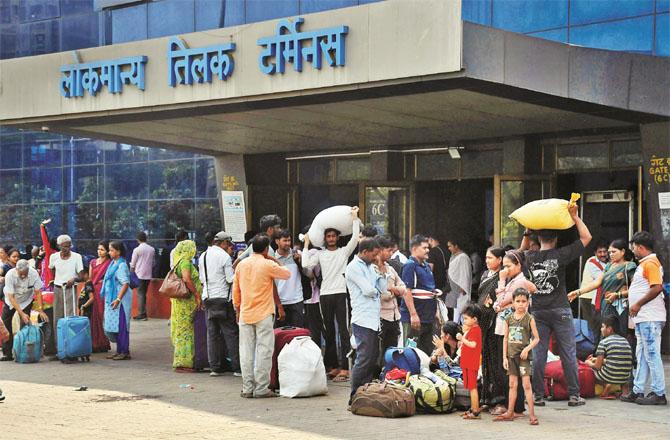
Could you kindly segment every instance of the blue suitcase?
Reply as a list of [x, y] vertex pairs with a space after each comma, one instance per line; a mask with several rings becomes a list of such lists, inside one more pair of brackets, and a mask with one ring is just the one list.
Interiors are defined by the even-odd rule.
[[[91, 335], [90, 322], [87, 317], [76, 316], [60, 318], [57, 323], [57, 342], [58, 358], [62, 361], [83, 360], [90, 361], [90, 355], [92, 352], [92, 339]], [[75, 294], [76, 288], [72, 288], [73, 299], [75, 307], [77, 303]], [[64, 314], [67, 314], [65, 303], [65, 298], [63, 298], [64, 308]]]
[[34, 363], [39, 362], [42, 355], [42, 336], [38, 325], [32, 325], [30, 324], [25, 326], [14, 336], [12, 352], [15, 361], [19, 363]]

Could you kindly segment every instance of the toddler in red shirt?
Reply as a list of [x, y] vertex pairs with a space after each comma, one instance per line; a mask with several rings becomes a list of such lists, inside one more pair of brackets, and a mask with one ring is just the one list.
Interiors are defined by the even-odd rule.
[[471, 409], [462, 415], [464, 419], [480, 419], [480, 414], [479, 399], [477, 385], [477, 378], [481, 360], [482, 346], [482, 334], [478, 322], [481, 315], [481, 310], [477, 304], [469, 304], [462, 313], [463, 324], [465, 335], [456, 335], [461, 344], [461, 356], [460, 363], [463, 375], [464, 388], [470, 391]]

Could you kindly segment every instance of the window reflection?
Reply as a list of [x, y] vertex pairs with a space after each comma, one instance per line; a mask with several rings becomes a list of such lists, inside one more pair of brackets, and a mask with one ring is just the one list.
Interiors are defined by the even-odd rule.
[[147, 198], [148, 179], [147, 166], [146, 162], [137, 164], [131, 164], [105, 165], [105, 191], [106, 199], [111, 200], [135, 200]]
[[67, 232], [73, 237], [76, 237], [78, 242], [83, 239], [96, 239], [100, 240], [104, 235], [104, 205], [101, 203], [78, 203], [66, 205]]
[[147, 226], [146, 217], [147, 219], [147, 202], [105, 202], [105, 224], [104, 237], [111, 239], [133, 239], [139, 231], [146, 230]]
[[194, 223], [194, 202], [191, 200], [181, 200], [177, 201], [165, 201], [149, 202], [148, 221], [149, 235], [154, 238], [165, 237], [163, 238], [173, 237], [178, 228], [182, 228], [188, 231], [192, 231]]
[[103, 191], [104, 171], [103, 166], [78, 166], [76, 167], [69, 167], [64, 169], [65, 177], [65, 200], [83, 202], [97, 201], [101, 199]]
[[35, 169], [25, 169], [23, 172], [23, 181], [28, 183], [24, 185], [26, 203], [49, 202], [60, 202], [62, 195], [62, 168], [37, 168]]
[[149, 197], [153, 199], [192, 197], [194, 186], [194, 164], [193, 160], [178, 160], [180, 161], [153, 162], [149, 170]]

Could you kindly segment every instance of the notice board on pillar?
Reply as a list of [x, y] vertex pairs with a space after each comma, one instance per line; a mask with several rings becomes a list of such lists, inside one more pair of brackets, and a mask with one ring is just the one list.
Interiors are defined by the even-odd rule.
[[247, 230], [246, 211], [243, 191], [222, 191], [222, 200], [224, 223], [224, 228], [227, 233], [230, 234], [235, 242], [244, 242], [244, 235]]

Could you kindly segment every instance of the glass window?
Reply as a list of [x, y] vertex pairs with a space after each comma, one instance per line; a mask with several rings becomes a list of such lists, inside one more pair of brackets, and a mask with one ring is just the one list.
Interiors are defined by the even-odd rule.
[[670, 0], [656, 0], [656, 12], [670, 12]]
[[428, 180], [442, 178], [459, 178], [460, 160], [456, 159], [452, 159], [447, 153], [444, 154], [420, 154], [416, 156], [416, 174], [415, 178], [418, 180]]
[[113, 44], [147, 39], [147, 4], [143, 3], [138, 5], [112, 10], [112, 40]]
[[314, 13], [322, 11], [335, 9], [349, 7], [358, 5], [358, 0], [326, 0], [328, 1], [320, 0], [300, 0], [299, 4], [300, 8], [300, 14]]
[[623, 141], [612, 141], [612, 167], [625, 167], [638, 166], [642, 164], [642, 149], [640, 140], [627, 140]]
[[226, 13], [229, 8], [230, 1], [212, 0], [199, 0], [195, 2], [195, 30], [199, 31], [224, 27]]
[[62, 174], [63, 168], [35, 168], [23, 170], [23, 176], [25, 195], [25, 203], [52, 202], [60, 202], [62, 197]]
[[365, 211], [365, 222], [375, 227], [380, 235], [389, 234], [398, 237], [399, 243], [406, 243], [407, 235], [407, 189], [398, 187], [366, 187]]
[[2, 194], [0, 200], [2, 204], [17, 204], [22, 203], [23, 196], [22, 177], [22, 173], [20, 169], [15, 171], [0, 171], [0, 194]]
[[89, 202], [102, 200], [104, 196], [104, 170], [102, 165], [97, 166], [84, 166], [68, 167], [64, 168], [65, 180], [65, 195], [64, 199], [67, 201], [80, 202]]
[[158, 148], [149, 148], [149, 160], [152, 161], [159, 160], [163, 160], [182, 159], [193, 158], [194, 154], [189, 152], [173, 150]]
[[41, 244], [40, 231], [40, 223], [45, 219], [52, 219], [48, 226], [49, 238], [55, 238], [64, 231], [63, 224], [63, 210], [61, 204], [37, 204], [39, 205], [24, 206], [24, 235], [26, 240]]
[[353, 181], [368, 180], [370, 177], [370, 160], [367, 158], [363, 159], [337, 159], [337, 181]]
[[633, 51], [647, 53], [651, 53], [653, 48], [652, 27], [652, 16], [582, 26], [572, 26], [570, 32], [570, 43], [589, 47], [622, 51]]
[[276, 0], [269, 2], [265, 0], [246, 0], [246, 23], [258, 22], [277, 18], [294, 16], [299, 14], [299, 0]]
[[103, 163], [103, 150], [98, 147], [101, 142], [90, 139], [83, 138], [85, 139], [66, 138], [63, 147], [63, 163], [66, 165], [92, 164]]
[[656, 16], [655, 55], [660, 56], [670, 56], [670, 14], [666, 13], [664, 14], [659, 14]]
[[3, 206], [0, 210], [0, 223], [2, 226], [0, 229], [0, 239], [3, 245], [14, 244], [19, 244], [24, 242], [23, 231], [24, 218], [23, 217], [23, 208], [20, 206]]
[[570, 0], [570, 24], [573, 25], [590, 23], [653, 13], [654, 9], [654, 0], [610, 0], [604, 1], [582, 0]]
[[18, 22], [19, 10], [19, 0], [0, 0], [0, 23], [14, 23]]
[[147, 198], [148, 179], [147, 164], [145, 163], [137, 164], [111, 165], [105, 165], [105, 192], [107, 200], [141, 200]]
[[466, 150], [461, 151], [462, 159], [462, 177], [491, 177], [502, 172], [503, 156], [503, 150]]
[[527, 35], [535, 37], [559, 42], [563, 43], [567, 43], [568, 39], [568, 28], [563, 28], [549, 31], [531, 33]]
[[60, 20], [56, 19], [19, 25], [18, 51], [20, 56], [28, 56], [58, 52], [60, 49], [59, 30]]
[[151, 162], [149, 169], [149, 198], [153, 199], [193, 197], [194, 183], [194, 161], [187, 158], [187, 160], [170, 161], [162, 162]]
[[104, 237], [111, 239], [134, 239], [137, 233], [147, 229], [147, 225], [146, 221], [147, 215], [147, 202], [105, 202], [105, 222]]
[[150, 2], [148, 5], [148, 38], [155, 38], [165, 36], [194, 32], [195, 28], [194, 7], [194, 0], [163, 0], [158, 2]]
[[220, 231], [223, 227], [221, 221], [221, 217], [219, 208], [219, 204], [217, 198], [212, 200], [200, 200], [196, 202], [195, 209], [195, 228], [196, 236], [199, 240], [203, 239], [207, 231]]
[[544, 30], [555, 28], [564, 27], [568, 25], [568, 0], [493, 0], [492, 7], [493, 11], [492, 16], [492, 22], [494, 27], [522, 33]]
[[8, 59], [13, 58], [18, 56], [18, 45], [17, 34], [18, 30], [17, 25], [0, 25], [0, 59]]
[[224, 14], [225, 14], [224, 25], [225, 27], [238, 25], [246, 23], [245, 12], [245, 0], [226, 0]]
[[99, 42], [98, 29], [99, 31], [99, 19], [97, 13], [85, 14], [62, 18], [61, 31], [62, 38], [60, 51], [73, 50], [98, 46]]
[[0, 155], [0, 168], [5, 169], [20, 168], [22, 161], [22, 137], [20, 133], [15, 133], [11, 134], [7, 134], [0, 136], [0, 148], [2, 153]]
[[516, 247], [516, 244], [521, 242], [524, 228], [517, 222], [513, 219], [509, 218], [510, 214], [519, 207], [523, 205], [523, 182], [519, 181], [501, 181], [501, 243], [503, 245], [511, 244]]
[[30, 22], [59, 17], [60, 15], [60, 9], [59, 0], [20, 0], [19, 5], [19, 18], [21, 22]]
[[172, 201], [163, 201], [149, 202], [148, 217], [147, 227], [149, 231], [149, 235], [154, 238], [166, 238], [173, 237], [177, 229], [182, 228], [188, 231], [192, 231], [194, 227], [194, 200], [174, 200]]
[[462, 0], [462, 19], [468, 21], [484, 25], [491, 26], [491, 0]]
[[201, 198], [213, 198], [217, 197], [217, 190], [215, 170], [214, 159], [198, 159], [196, 162], [196, 197]]
[[104, 150], [105, 160], [106, 163], [121, 163], [147, 161], [149, 148], [145, 147], [129, 145], [127, 144], [109, 142], [105, 142], [101, 145]]
[[25, 167], [46, 166], [61, 166], [61, 156], [62, 146], [60, 136], [33, 132], [24, 134], [24, 156], [23, 158]]
[[77, 203], [65, 205], [66, 210], [67, 228], [67, 233], [77, 241], [78, 248], [81, 246], [80, 240], [84, 239], [101, 240], [104, 235], [104, 205], [101, 203]]
[[299, 173], [298, 175], [299, 183], [303, 184], [316, 183], [328, 183], [332, 182], [331, 160], [327, 159], [316, 159], [312, 160], [299, 161]]
[[563, 170], [582, 169], [605, 168], [609, 168], [609, 148], [607, 143], [604, 142], [600, 143], [579, 144], [563, 145], [557, 146], [557, 170]]
[[60, 0], [61, 8], [61, 16], [74, 15], [84, 13], [89, 13], [94, 11], [93, 5], [93, 1], [89, 0]]

